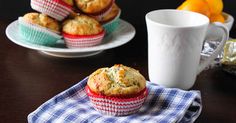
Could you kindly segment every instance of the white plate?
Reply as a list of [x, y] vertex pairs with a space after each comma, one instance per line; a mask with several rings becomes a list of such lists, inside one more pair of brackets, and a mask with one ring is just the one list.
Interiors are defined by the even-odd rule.
[[135, 28], [129, 23], [123, 20], [120, 20], [120, 23], [119, 28], [118, 28], [111, 34], [107, 36], [103, 39], [103, 43], [99, 45], [91, 47], [86, 48], [82, 48], [70, 49], [66, 48], [63, 40], [58, 41], [57, 45], [53, 47], [37, 45], [37, 44], [28, 43], [21, 38], [18, 31], [18, 22], [17, 20], [8, 25], [8, 27], [6, 29], [6, 34], [9, 39], [13, 42], [19, 45], [27, 48], [36, 50], [40, 51], [40, 52], [51, 56], [60, 57], [72, 58], [77, 57], [85, 57], [95, 55], [105, 50], [117, 47], [123, 45], [131, 40], [135, 35]]

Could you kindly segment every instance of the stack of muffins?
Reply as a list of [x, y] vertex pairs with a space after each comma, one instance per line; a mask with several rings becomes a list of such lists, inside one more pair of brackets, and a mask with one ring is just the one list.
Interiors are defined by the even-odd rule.
[[31, 0], [31, 7], [40, 13], [34, 12], [28, 13], [18, 19], [19, 25], [19, 31], [22, 38], [26, 39], [26, 41], [32, 43], [40, 45], [49, 46], [54, 46], [60, 39], [64, 38], [65, 43], [68, 48], [78, 48], [89, 47], [101, 44], [103, 39], [105, 35], [111, 34], [119, 25], [119, 19], [121, 11], [117, 5], [114, 0]]

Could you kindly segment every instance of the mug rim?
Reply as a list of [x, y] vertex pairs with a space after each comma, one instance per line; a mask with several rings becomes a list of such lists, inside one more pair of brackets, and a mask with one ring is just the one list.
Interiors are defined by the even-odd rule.
[[[154, 10], [147, 13], [145, 16], [146, 21], [149, 21], [153, 23], [163, 27], [176, 28], [188, 28], [199, 27], [207, 25], [211, 22], [210, 21], [208, 17], [202, 14], [196, 12], [184, 10], [170, 9], [157, 9], [159, 10]], [[152, 14], [156, 12], [180, 12], [189, 14], [193, 14], [202, 18], [206, 20], [204, 23], [192, 25], [186, 25], [182, 26], [172, 25], [164, 24], [156, 21], [149, 17]]]

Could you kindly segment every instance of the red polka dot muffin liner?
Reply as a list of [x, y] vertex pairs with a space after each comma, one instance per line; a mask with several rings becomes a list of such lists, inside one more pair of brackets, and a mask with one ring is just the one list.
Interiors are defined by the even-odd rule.
[[148, 92], [149, 91], [145, 88], [144, 90], [137, 94], [132, 96], [126, 97], [113, 97], [96, 94], [97, 93], [92, 92], [88, 86], [86, 86], [85, 89], [87, 94], [90, 99], [90, 101], [95, 109], [99, 112], [103, 114], [115, 116], [123, 116], [132, 114], [138, 111], [142, 106], [147, 96]]
[[63, 36], [67, 47], [70, 48], [78, 48], [89, 47], [97, 45], [101, 43], [104, 37], [105, 33], [104, 29], [103, 31], [98, 34], [92, 35], [72, 35], [65, 33], [63, 33]]
[[36, 10], [37, 11], [48, 15], [54, 18], [59, 21], [61, 21], [69, 15], [72, 11], [72, 6], [69, 5], [61, 0], [31, 0], [31, 5], [32, 9]]

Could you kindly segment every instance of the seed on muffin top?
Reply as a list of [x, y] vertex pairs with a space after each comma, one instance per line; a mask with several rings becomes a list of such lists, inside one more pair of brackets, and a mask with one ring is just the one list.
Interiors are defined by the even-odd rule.
[[27, 22], [41, 26], [49, 29], [53, 31], [58, 32], [60, 31], [60, 26], [58, 22], [54, 19], [44, 14], [37, 13], [35, 12], [31, 12], [33, 13], [28, 13], [23, 16], [23, 19]]
[[117, 64], [110, 68], [101, 68], [97, 70], [90, 75], [87, 83], [89, 88], [94, 92], [100, 94], [108, 96], [124, 96], [136, 94], [140, 92], [145, 89], [146, 85], [146, 81], [144, 77], [136, 70], [130, 67], [125, 66], [121, 64]]

